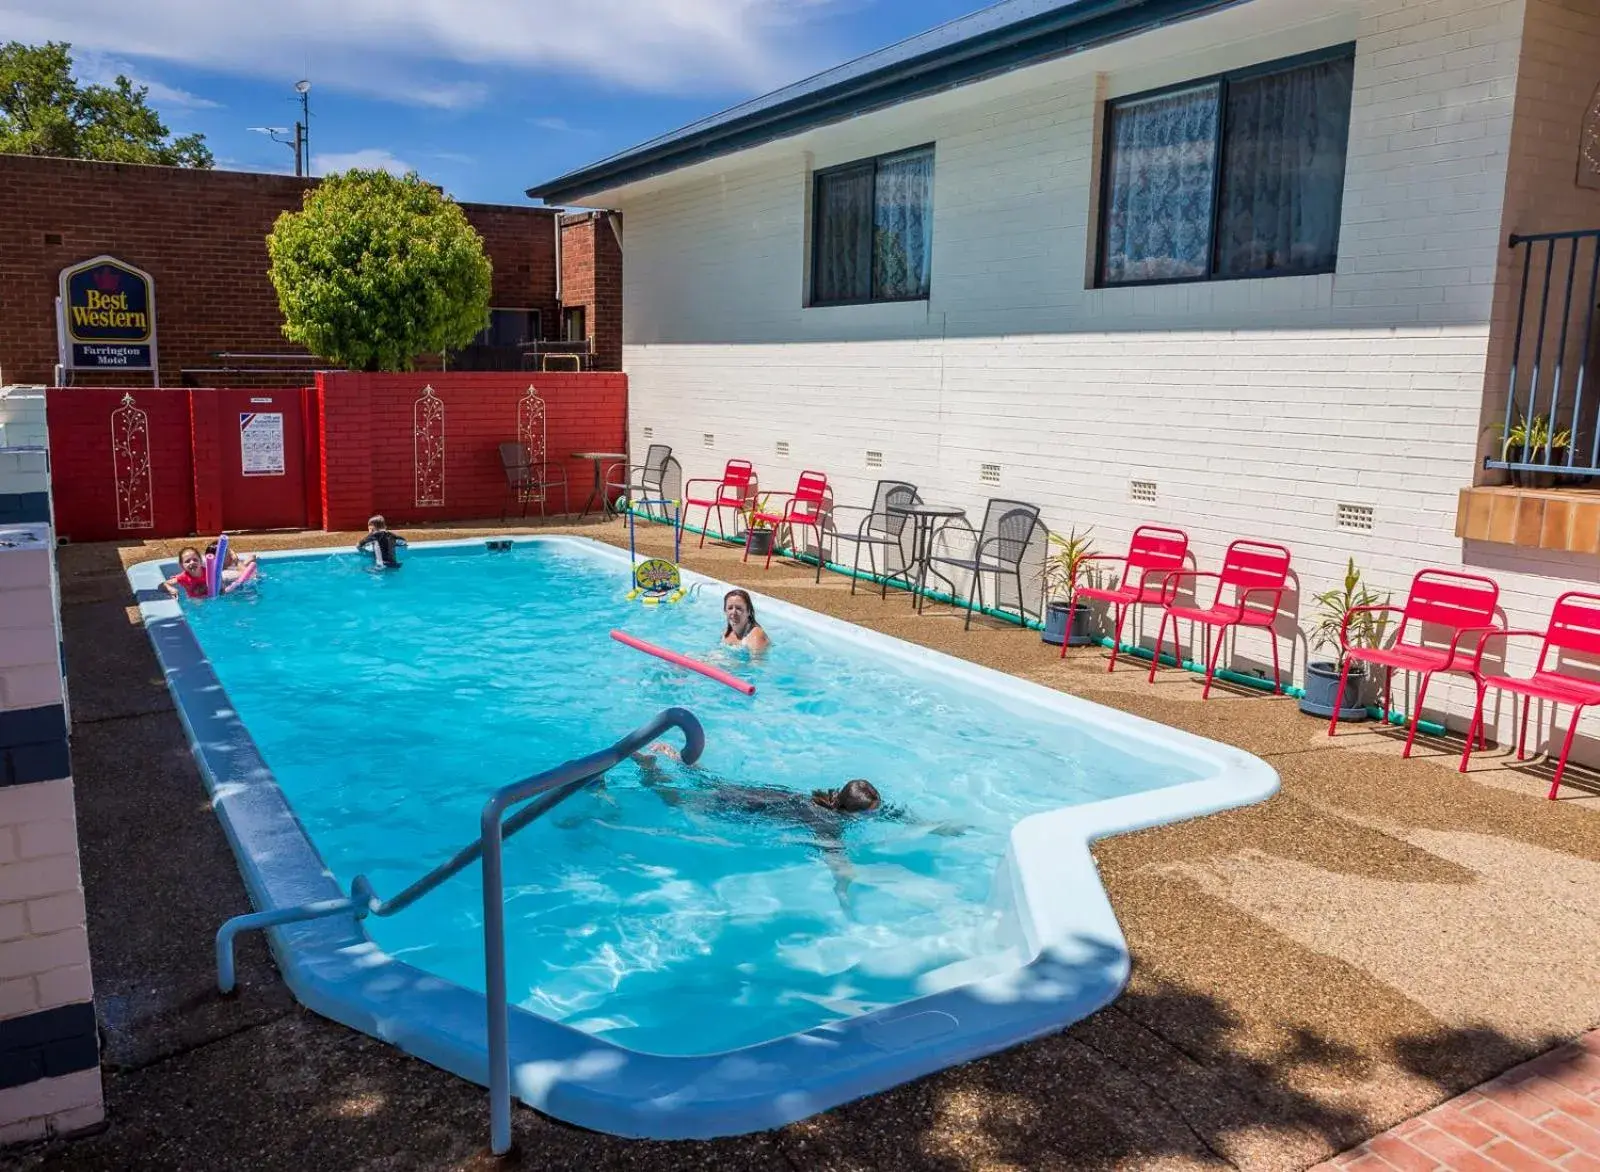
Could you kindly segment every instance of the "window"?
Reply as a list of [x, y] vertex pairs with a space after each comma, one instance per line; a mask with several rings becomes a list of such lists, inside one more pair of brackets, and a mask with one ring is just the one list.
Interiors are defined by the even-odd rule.
[[582, 306], [561, 308], [561, 340], [565, 342], [580, 342], [586, 340], [586, 309]]
[[472, 346], [514, 347], [542, 339], [541, 314], [537, 309], [497, 309], [491, 309], [489, 324], [473, 339]]
[[1291, 275], [1333, 271], [1336, 261], [1353, 77], [1353, 46], [1344, 46], [1313, 57], [1284, 62], [1108, 103], [1103, 161], [1099, 284], [1105, 285]]
[[933, 148], [929, 146], [822, 171], [814, 175], [811, 303], [817, 306], [928, 298], [931, 263]]

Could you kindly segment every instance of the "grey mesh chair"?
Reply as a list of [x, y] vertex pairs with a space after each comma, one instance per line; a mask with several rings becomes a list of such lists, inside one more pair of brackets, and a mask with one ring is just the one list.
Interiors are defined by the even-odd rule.
[[[889, 576], [897, 570], [903, 578], [908, 570], [908, 557], [903, 543], [909, 528], [906, 514], [893, 511], [893, 507], [920, 502], [917, 487], [911, 483], [894, 480], [880, 480], [877, 485], [872, 506], [835, 506], [834, 512], [864, 514], [856, 524], [855, 532], [841, 531], [835, 521], [834, 538], [855, 543], [854, 574], [859, 575], [859, 561], [863, 547], [867, 550], [873, 575], [880, 577], [880, 597], [886, 597]], [[877, 563], [877, 549], [884, 550], [884, 567], [880, 574]], [[857, 577], [852, 576], [851, 593], [855, 594]]]
[[[563, 494], [563, 515], [570, 514], [569, 485], [564, 472], [551, 470], [547, 464], [535, 464], [530, 457], [528, 447], [518, 441], [505, 441], [498, 445], [499, 456], [507, 485], [507, 501], [518, 499], [522, 507], [521, 514], [525, 519], [529, 502], [536, 499], [540, 504], [541, 517], [545, 516], [550, 489], [558, 484]], [[506, 520], [507, 508], [503, 503], [502, 521]]]
[[[607, 490], [616, 490], [631, 501], [636, 498], [649, 501], [678, 500], [682, 493], [682, 476], [681, 467], [672, 454], [671, 445], [654, 443], [649, 446], [644, 464], [627, 467], [621, 476], [611, 478], [608, 482]], [[645, 506], [650, 516], [668, 520], [665, 505], [653, 504]]]
[[[929, 569], [939, 564], [968, 572], [973, 582], [968, 594], [965, 627], [969, 629], [973, 610], [984, 608], [984, 576], [994, 575], [996, 609], [1004, 609], [1003, 603], [1014, 600], [1015, 612], [1025, 620], [1029, 615], [1029, 597], [1037, 596], [1036, 618], [1043, 618], [1043, 565], [1048, 545], [1048, 532], [1035, 505], [1013, 500], [992, 499], [988, 502], [981, 530], [975, 531], [963, 518], [949, 522], [935, 532], [929, 553]], [[951, 537], [963, 538], [972, 552], [955, 552], [948, 549]], [[1039, 585], [1037, 590], [1029, 590], [1024, 581], [1029, 577]], [[937, 553], [943, 538], [947, 552]], [[935, 570], [939, 577], [951, 580]]]

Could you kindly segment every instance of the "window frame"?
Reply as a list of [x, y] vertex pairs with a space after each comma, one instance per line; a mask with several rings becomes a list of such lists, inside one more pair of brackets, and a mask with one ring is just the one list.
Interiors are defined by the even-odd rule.
[[[1261, 270], [1246, 273], [1224, 274], [1217, 272], [1217, 246], [1222, 184], [1223, 147], [1226, 140], [1229, 84], [1346, 58], [1354, 62], [1356, 45], [1353, 41], [1214, 74], [1191, 78], [1173, 84], [1107, 99], [1102, 105], [1095, 262], [1092, 288], [1114, 289], [1327, 275], [1336, 272], [1339, 240], [1335, 239], [1333, 260], [1329, 265], [1289, 272]], [[1218, 107], [1213, 146], [1212, 194], [1205, 273], [1199, 276], [1112, 281], [1105, 280], [1107, 217], [1112, 169], [1113, 137], [1111, 131], [1113, 108], [1120, 104], [1150, 99], [1210, 85], [1216, 86]], [[1345, 160], [1348, 169], [1349, 149], [1349, 125], [1347, 121]], [[1342, 220], [1342, 191], [1339, 202]]]
[[497, 313], [510, 313], [530, 315], [533, 332], [528, 343], [537, 343], [545, 340], [543, 332], [543, 314], [541, 308], [529, 306], [524, 307], [514, 306], [491, 306], [488, 311], [490, 315], [490, 319], [474, 338], [463, 349], [470, 347], [484, 347], [493, 348], [495, 343], [479, 340], [483, 335], [493, 333], [493, 315]]
[[[560, 312], [559, 341], [566, 343], [585, 341], [589, 339], [586, 305], [563, 305]], [[579, 337], [570, 337], [569, 325], [575, 321], [580, 325]]]
[[[937, 172], [936, 142], [931, 141], [818, 169], [811, 171], [810, 214], [810, 240], [806, 308], [824, 308], [876, 304], [891, 304], [930, 301], [932, 285], [932, 257], [930, 248], [928, 292], [916, 295], [887, 297], [870, 295], [866, 298], [818, 299], [815, 290], [818, 253], [821, 246], [820, 217], [821, 180], [831, 175], [871, 165], [873, 177], [873, 198], [875, 204], [878, 172], [882, 162], [895, 160], [904, 156], [925, 152], [933, 156], [935, 176]], [[872, 284], [876, 283], [876, 254], [869, 257]], [[932, 215], [932, 191], [930, 186], [928, 214]]]

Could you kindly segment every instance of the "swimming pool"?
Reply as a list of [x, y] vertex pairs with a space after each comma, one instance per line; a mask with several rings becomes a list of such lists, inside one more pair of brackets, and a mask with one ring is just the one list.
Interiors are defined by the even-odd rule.
[[[490, 790], [608, 744], [670, 704], [690, 708], [706, 727], [707, 751], [694, 771], [661, 756], [646, 777], [628, 763], [506, 843], [506, 908], [515, 1090], [525, 1101], [575, 1123], [625, 1135], [708, 1136], [768, 1127], [1064, 1026], [1113, 999], [1127, 975], [1127, 954], [1086, 849], [1092, 838], [1265, 798], [1277, 776], [1249, 755], [758, 596], [757, 609], [778, 647], [763, 659], [717, 648], [721, 589], [711, 582], [680, 605], [648, 608], [624, 601], [627, 555], [583, 538], [527, 538], [491, 553], [483, 541], [415, 546], [402, 572], [379, 575], [343, 550], [267, 557], [257, 595], [183, 606], [147, 595], [164, 568], [147, 562], [129, 573], [258, 909], [328, 898], [362, 872], [387, 896], [476, 837], [478, 811]], [[481, 881], [475, 866], [394, 918], [299, 925], [270, 933], [287, 981], [309, 1006], [481, 1082], [484, 1077]], [[874, 780], [895, 816], [853, 819], [837, 831], [798, 815], [810, 790], [860, 776]], [[610, 641], [612, 627], [716, 663], [758, 685], [750, 698]]]

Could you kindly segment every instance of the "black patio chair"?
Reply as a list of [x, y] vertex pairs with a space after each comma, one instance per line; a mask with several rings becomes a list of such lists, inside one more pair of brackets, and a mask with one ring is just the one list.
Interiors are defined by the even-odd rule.
[[[903, 579], [908, 572], [909, 560], [904, 544], [909, 528], [907, 514], [891, 511], [892, 507], [920, 503], [917, 487], [911, 483], [894, 480], [881, 480], [877, 483], [872, 506], [835, 506], [834, 513], [863, 513], [854, 533], [840, 530], [835, 522], [834, 539], [855, 542], [854, 575], [859, 575], [859, 560], [863, 547], [867, 550], [873, 575], [880, 577], [880, 597], [886, 597], [891, 568], [891, 554], [897, 554], [898, 571]], [[876, 559], [877, 548], [884, 548], [884, 568], [880, 575]], [[851, 594], [855, 594], [857, 577], [852, 575]]]
[[[532, 461], [527, 447], [518, 441], [505, 441], [498, 445], [499, 455], [507, 485], [507, 500], [516, 499], [522, 504], [521, 516], [526, 519], [528, 503], [535, 500], [539, 501], [541, 518], [546, 517], [546, 505], [551, 487], [559, 486], [563, 494], [563, 515], [570, 514], [569, 484], [564, 469], [551, 470], [546, 463], [536, 464]], [[502, 521], [506, 520], [507, 508], [503, 503]]]
[[[1037, 592], [1040, 601], [1035, 617], [1043, 617], [1043, 565], [1048, 545], [1048, 532], [1035, 505], [1013, 500], [992, 499], [988, 502], [981, 530], [975, 532], [965, 518], [947, 522], [934, 533], [929, 552], [929, 567], [944, 565], [969, 572], [973, 586], [968, 592], [965, 626], [969, 630], [973, 609], [984, 609], [983, 580], [985, 574], [995, 575], [995, 609], [1002, 609], [1002, 586], [1015, 585], [1016, 611], [1024, 621], [1029, 616], [1028, 597]], [[972, 546], [970, 554], [949, 551], [950, 537], [960, 537]], [[1030, 573], [1040, 588], [1029, 592], [1023, 578]], [[938, 553], [941, 537], [945, 541], [947, 553]], [[942, 573], [934, 572], [951, 584], [954, 594], [954, 583]]]
[[[649, 501], [682, 500], [682, 467], [673, 455], [671, 445], [654, 443], [649, 446], [644, 464], [630, 466], [609, 478], [607, 483], [608, 497], [613, 489], [618, 491], [631, 502], [636, 497]], [[662, 521], [670, 520], [665, 505], [652, 504], [646, 506], [646, 513], [653, 518], [658, 516]]]

